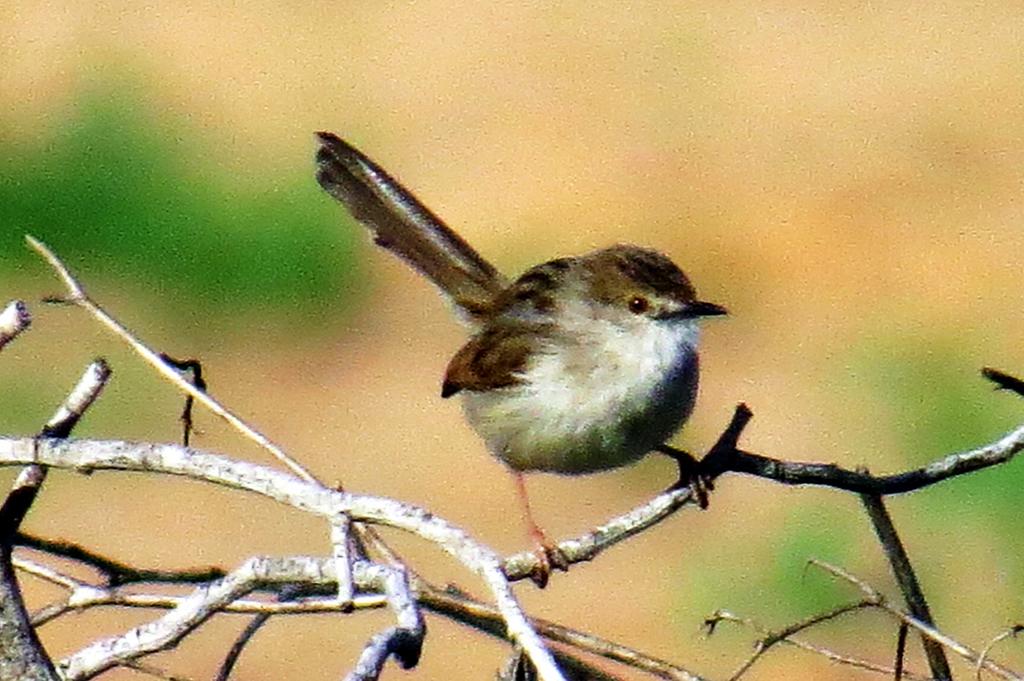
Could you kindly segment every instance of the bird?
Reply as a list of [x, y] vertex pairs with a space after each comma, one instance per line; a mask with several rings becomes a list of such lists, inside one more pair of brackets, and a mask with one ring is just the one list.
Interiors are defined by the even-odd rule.
[[373, 233], [374, 242], [404, 261], [440, 289], [470, 330], [469, 340], [451, 357], [441, 381], [441, 398], [461, 397], [467, 422], [511, 473], [538, 561], [531, 578], [543, 588], [553, 566], [565, 570], [568, 562], [533, 518], [523, 476], [528, 472], [541, 471], [567, 475], [587, 474], [629, 465], [655, 450], [672, 456], [680, 465], [680, 479], [675, 486], [690, 485], [703, 507], [706, 499], [697, 461], [689, 454], [665, 444], [689, 419], [698, 393], [700, 320], [728, 313], [722, 305], [700, 300], [688, 277], [668, 256], [649, 248], [621, 243], [576, 256], [558, 257], [528, 269], [516, 279], [508, 279], [385, 170], [351, 144], [330, 132], [317, 132], [316, 177], [321, 187]]

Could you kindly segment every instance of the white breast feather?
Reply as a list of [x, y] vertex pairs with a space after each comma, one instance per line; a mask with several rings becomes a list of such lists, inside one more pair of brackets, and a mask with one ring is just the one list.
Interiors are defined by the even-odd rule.
[[687, 374], [697, 369], [693, 359], [699, 337], [696, 321], [656, 322], [638, 317], [628, 329], [609, 321], [590, 318], [580, 326], [575, 348], [553, 342], [528, 365], [519, 384], [496, 391], [466, 393], [464, 403], [469, 421], [486, 441], [492, 453], [516, 469], [580, 473], [623, 465], [641, 457], [659, 442], [626, 437], [627, 420], [633, 418], [634, 433], [637, 419], [653, 440], [670, 436], [687, 416], [691, 405], [694, 376]]

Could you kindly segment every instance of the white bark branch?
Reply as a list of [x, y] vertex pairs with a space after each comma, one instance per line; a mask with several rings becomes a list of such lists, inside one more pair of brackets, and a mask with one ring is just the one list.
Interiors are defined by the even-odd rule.
[[224, 578], [198, 588], [163, 617], [130, 630], [123, 635], [95, 642], [64, 660], [59, 665], [68, 681], [76, 681], [90, 678], [110, 668], [133, 660], [143, 655], [170, 648], [207, 619], [237, 598], [270, 581], [300, 581], [306, 577], [309, 563], [287, 559], [251, 558], [235, 571]]
[[298, 509], [325, 517], [329, 522], [339, 514], [346, 513], [354, 520], [386, 525], [410, 532], [440, 546], [485, 581], [506, 623], [509, 636], [526, 650], [544, 680], [553, 681], [563, 679], [551, 654], [530, 624], [519, 605], [503, 572], [500, 559], [491, 549], [472, 540], [465, 532], [424, 509], [385, 498], [356, 495], [329, 489], [270, 468], [169, 444], [131, 443], [116, 441], [73, 441], [0, 438], [0, 465], [39, 463], [48, 466], [88, 471], [100, 469], [155, 472], [184, 476], [262, 495]]
[[70, 431], [99, 396], [109, 380], [112, 371], [104, 359], [98, 358], [88, 366], [76, 385], [68, 395], [44, 427], [43, 434], [58, 432], [63, 433]]
[[19, 300], [13, 300], [0, 313], [0, 350], [31, 325], [31, 316], [24, 302]]
[[405, 670], [411, 668], [418, 663], [425, 633], [425, 626], [419, 606], [411, 590], [406, 570], [399, 566], [374, 565], [361, 562], [356, 564], [357, 570], [376, 583], [376, 587], [387, 595], [387, 601], [395, 613], [398, 624], [374, 635], [366, 645], [356, 665], [346, 678], [346, 681], [371, 681], [378, 678], [388, 657], [393, 654]]

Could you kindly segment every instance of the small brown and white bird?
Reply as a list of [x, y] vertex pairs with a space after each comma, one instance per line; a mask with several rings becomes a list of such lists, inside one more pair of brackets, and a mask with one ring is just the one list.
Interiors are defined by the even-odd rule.
[[551, 562], [564, 569], [564, 559], [531, 518], [522, 472], [543, 471], [574, 475], [606, 470], [635, 462], [650, 451], [662, 451], [680, 462], [680, 484], [694, 483], [694, 459], [664, 444], [688, 419], [694, 405], [698, 383], [698, 322], [702, 317], [726, 314], [723, 306], [701, 301], [684, 273], [664, 254], [638, 246], [618, 245], [574, 257], [557, 258], [531, 268], [511, 283], [392, 177], [355, 148], [331, 133], [320, 132], [316, 174], [320, 185], [374, 233], [375, 242], [400, 257], [440, 288], [469, 324], [473, 335], [449, 362], [441, 387], [441, 397], [461, 396], [467, 420], [490, 450], [512, 472], [541, 564], [534, 581], [545, 583]]

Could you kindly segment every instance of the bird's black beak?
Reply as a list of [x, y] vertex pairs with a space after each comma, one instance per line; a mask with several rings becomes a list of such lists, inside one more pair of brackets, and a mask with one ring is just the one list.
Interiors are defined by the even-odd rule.
[[703, 301], [693, 301], [655, 315], [653, 317], [657, 319], [694, 319], [709, 316], [717, 316], [726, 315], [727, 311], [724, 307], [717, 304]]
[[726, 308], [720, 305], [714, 303], [702, 301], [695, 301], [686, 305], [681, 312], [682, 316], [688, 318], [694, 318], [710, 316], [719, 316], [728, 314]]

